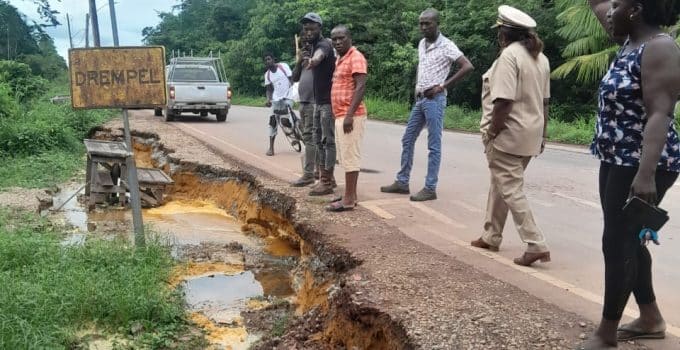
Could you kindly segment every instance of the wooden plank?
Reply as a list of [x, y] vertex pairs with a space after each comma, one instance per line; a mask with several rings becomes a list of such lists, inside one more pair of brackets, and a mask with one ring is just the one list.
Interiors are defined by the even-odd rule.
[[138, 178], [140, 185], [144, 184], [145, 186], [154, 185], [165, 185], [175, 183], [172, 179], [160, 169], [146, 168], [138, 168]]
[[97, 182], [98, 185], [105, 186], [113, 186], [114, 184], [109, 171], [105, 170], [101, 170], [97, 172], [98, 177]]
[[124, 159], [129, 156], [131, 156], [131, 152], [128, 152], [127, 148], [123, 142], [97, 140], [85, 139], [84, 141], [88, 154], [95, 156], [111, 157], [116, 158], [120, 158]]
[[142, 201], [146, 203], [146, 206], [152, 206], [150, 207], [158, 206], [158, 201], [154, 198], [151, 196], [143, 192], [140, 192]]
[[98, 185], [94, 184], [91, 189], [91, 193], [125, 193], [127, 192], [127, 188], [122, 186], [109, 186], [103, 187], [105, 186]]

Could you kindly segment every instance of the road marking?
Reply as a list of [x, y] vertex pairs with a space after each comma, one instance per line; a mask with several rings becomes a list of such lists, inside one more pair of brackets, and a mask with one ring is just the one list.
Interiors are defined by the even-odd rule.
[[[214, 140], [234, 149], [247, 155], [252, 158], [254, 158], [261, 162], [266, 163], [268, 167], [275, 168], [285, 171], [287, 173], [291, 174], [296, 177], [300, 177], [301, 174], [292, 171], [258, 155], [243, 149], [230, 143], [218, 138], [211, 135], [205, 133], [200, 130], [185, 124], [183, 124], [177, 128], [187, 128], [193, 131], [206, 136]], [[252, 165], [257, 166], [257, 163]]]
[[[424, 226], [425, 230], [439, 237], [460, 247], [484, 256], [501, 264], [520, 272], [531, 276], [548, 284], [596, 304], [602, 306], [603, 297], [599, 295], [547, 274], [528, 267], [516, 265], [513, 261], [498, 254], [485, 250], [471, 246], [468, 242], [461, 240], [451, 235], [447, 235]], [[428, 214], [443, 223], [461, 228], [465, 228], [466, 226], [456, 222], [439, 212], [420, 203], [411, 202], [412, 206]], [[379, 207], [379, 205], [390, 204], [397, 202], [396, 200], [384, 199], [366, 202], [362, 202], [362, 206], [379, 216], [385, 218], [385, 216], [393, 218], [395, 217], [387, 211]], [[667, 327], [666, 332], [680, 338], [680, 328], [667, 323]], [[638, 311], [627, 307], [624, 311], [624, 314], [632, 318], [637, 318], [639, 315]]]
[[546, 207], [551, 208], [556, 206], [552, 203], [545, 201], [532, 198], [532, 199], [528, 202], [533, 203]]
[[580, 204], [588, 206], [597, 209], [601, 209], [601, 208], [600, 204], [594, 202], [563, 194], [556, 192], [551, 193], [555, 196], [570, 200]]
[[374, 200], [366, 201], [362, 201], [361, 204], [368, 204], [374, 206], [379, 206], [396, 204], [405, 202], [403, 197], [396, 197], [394, 198], [387, 198]]
[[478, 208], [463, 201], [454, 199], [454, 200], [449, 201], [453, 204], [474, 213], [480, 213], [483, 211], [482, 210]]
[[467, 228], [467, 226], [453, 220], [447, 216], [419, 202], [409, 202], [412, 206], [433, 217], [446, 224], [454, 227], [459, 229], [463, 229]]
[[374, 204], [369, 203], [365, 202], [360, 202], [359, 205], [360, 205], [367, 209], [371, 211], [375, 214], [384, 219], [389, 220], [395, 219], [396, 217], [387, 211]]

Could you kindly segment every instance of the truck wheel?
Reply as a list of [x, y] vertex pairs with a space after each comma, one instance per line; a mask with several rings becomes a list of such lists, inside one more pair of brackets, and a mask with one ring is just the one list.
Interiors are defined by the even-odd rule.
[[174, 121], [175, 117], [175, 115], [173, 114], [171, 109], [165, 108], [164, 111], [165, 121], [168, 122]]
[[201, 111], [200, 114], [201, 117], [206, 117], [208, 114], [208, 112], [206, 111]]
[[163, 112], [161, 108], [154, 108], [154, 116], [161, 117], [159, 116], [163, 116]]
[[216, 118], [218, 122], [222, 122], [226, 121], [228, 110], [218, 110], [216, 114]]

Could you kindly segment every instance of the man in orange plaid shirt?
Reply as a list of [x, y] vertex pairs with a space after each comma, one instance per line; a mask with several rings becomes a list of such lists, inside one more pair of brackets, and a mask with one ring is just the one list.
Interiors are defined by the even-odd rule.
[[367, 115], [366, 109], [363, 100], [365, 92], [367, 75], [367, 62], [363, 55], [352, 44], [351, 33], [346, 26], [341, 25], [335, 27], [331, 32], [331, 39], [338, 56], [334, 73], [331, 94], [331, 101], [335, 122], [336, 147], [338, 151], [338, 157], [340, 164], [345, 170], [345, 192], [343, 196], [333, 201], [326, 209], [333, 212], [351, 210], [356, 206], [357, 198], [357, 185], [360, 168], [361, 148]]

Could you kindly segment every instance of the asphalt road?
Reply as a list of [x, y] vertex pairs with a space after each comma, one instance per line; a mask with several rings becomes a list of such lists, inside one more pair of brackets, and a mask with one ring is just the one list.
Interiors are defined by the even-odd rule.
[[[531, 161], [527, 172], [525, 188], [539, 225], [547, 237], [553, 261], [530, 269], [513, 266], [511, 260], [522, 253], [524, 248], [509, 217], [501, 250], [498, 254], [482, 252], [468, 246], [468, 242], [480, 236], [488, 189], [489, 175], [479, 135], [445, 131], [443, 138], [442, 162], [438, 190], [438, 200], [414, 204], [405, 196], [380, 193], [379, 186], [391, 183], [399, 166], [403, 126], [389, 123], [368, 122], [363, 147], [362, 172], [359, 179], [359, 204], [374, 212], [409, 236], [468, 262], [502, 279], [508, 280], [542, 298], [553, 301], [572, 311], [584, 313], [594, 321], [599, 315], [603, 289], [603, 261], [601, 253], [602, 216], [597, 191], [598, 161], [587, 153], [584, 147], [549, 145], [543, 155]], [[226, 123], [216, 123], [213, 118], [189, 117], [173, 124], [177, 127], [222, 151], [268, 171], [286, 181], [294, 181], [301, 173], [301, 154], [294, 152], [280, 131], [276, 141], [276, 155], [270, 158], [264, 154], [268, 146], [267, 129], [269, 109], [236, 106], [231, 109]], [[668, 193], [661, 206], [670, 211], [671, 219], [661, 233], [661, 246], [651, 246], [654, 261], [654, 279], [658, 301], [670, 326], [669, 333], [680, 336], [680, 306], [680, 188], [677, 184]], [[410, 187], [413, 193], [423, 187], [427, 158], [426, 129], [416, 145], [416, 155]], [[343, 173], [339, 167], [334, 174], [342, 187]], [[636, 309], [631, 299], [627, 316], [634, 316]]]

